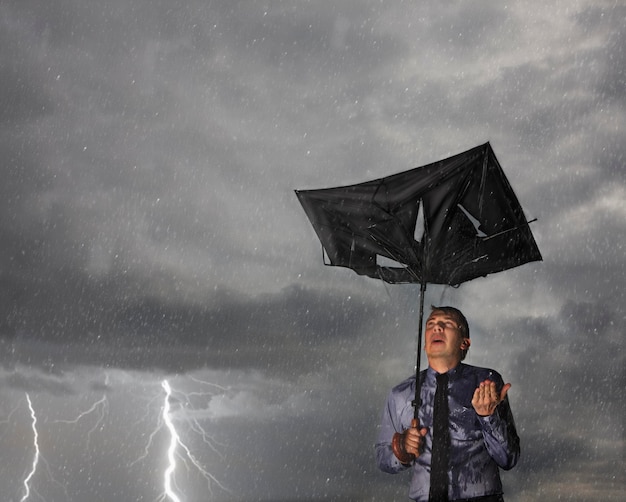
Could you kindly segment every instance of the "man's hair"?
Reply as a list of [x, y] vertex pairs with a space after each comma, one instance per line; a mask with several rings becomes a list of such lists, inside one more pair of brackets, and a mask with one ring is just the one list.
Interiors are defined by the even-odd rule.
[[[470, 338], [470, 332], [468, 323], [466, 318], [462, 312], [454, 307], [448, 306], [437, 306], [431, 305], [431, 314], [436, 311], [441, 312], [451, 317], [457, 324], [463, 338]], [[461, 350], [461, 360], [464, 360], [467, 354], [469, 347]]]

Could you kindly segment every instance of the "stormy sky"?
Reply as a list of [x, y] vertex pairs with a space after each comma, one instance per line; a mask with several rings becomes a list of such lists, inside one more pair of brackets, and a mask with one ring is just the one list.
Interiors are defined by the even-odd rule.
[[[626, 231], [626, 5], [616, 0], [584, 0], [499, 2], [343, 0], [339, 1], [131, 0], [1, 0], [0, 7], [0, 483], [5, 501], [134, 501], [342, 501], [406, 500], [409, 478], [378, 473], [372, 452], [386, 392], [415, 369], [419, 287], [387, 284], [323, 264], [321, 247], [293, 190], [357, 183], [432, 162], [489, 141], [525, 210], [544, 260], [454, 287], [428, 286], [426, 304], [454, 304], [469, 318], [473, 341], [467, 363], [496, 368], [512, 386], [509, 396], [522, 442], [521, 463], [502, 477], [507, 501], [549, 500], [594, 501], [620, 500], [626, 487], [624, 454]], [[172, 487], [165, 486], [173, 434], [181, 434], [176, 451]]]

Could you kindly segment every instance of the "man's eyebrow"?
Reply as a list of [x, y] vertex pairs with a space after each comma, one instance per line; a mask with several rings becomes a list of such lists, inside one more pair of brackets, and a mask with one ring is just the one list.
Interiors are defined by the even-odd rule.
[[[458, 322], [451, 316], [446, 315], [442, 316], [436, 316], [439, 317], [443, 317], [444, 320], [449, 321]], [[430, 317], [429, 317], [426, 322], [428, 323], [430, 322], [434, 322], [434, 319]]]

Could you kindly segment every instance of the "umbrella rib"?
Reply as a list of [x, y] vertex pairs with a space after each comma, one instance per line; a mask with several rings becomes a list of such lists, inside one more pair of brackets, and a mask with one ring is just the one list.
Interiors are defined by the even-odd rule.
[[503, 230], [494, 234], [486, 236], [487, 237], [482, 237], [482, 240], [485, 241], [498, 236], [505, 234], [509, 232], [515, 231], [536, 221], [538, 220], [536, 218], [534, 219], [526, 222], [511, 228]]

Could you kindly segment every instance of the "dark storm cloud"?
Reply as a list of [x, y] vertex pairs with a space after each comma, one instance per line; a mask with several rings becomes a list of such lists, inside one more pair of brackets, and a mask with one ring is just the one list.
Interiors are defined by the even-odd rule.
[[[277, 294], [246, 297], [231, 291], [218, 291], [203, 305], [172, 303], [154, 295], [128, 300], [116, 296], [115, 290], [120, 285], [114, 282], [106, 292], [101, 284], [94, 290], [89, 290], [90, 283], [86, 282], [71, 299], [67, 296], [53, 300], [54, 293], [40, 292], [46, 300], [42, 303], [21, 304], [23, 325], [11, 327], [20, 334], [8, 337], [7, 344], [14, 343], [13, 361], [27, 361], [33, 364], [45, 364], [51, 360], [64, 365], [83, 362], [133, 368], [163, 368], [173, 371], [182, 371], [207, 365], [214, 367], [246, 367], [266, 369], [271, 373], [310, 371], [323, 365], [328, 357], [329, 346], [337, 346], [359, 337], [363, 330], [377, 321], [378, 309], [372, 301], [357, 295], [348, 296], [339, 292], [313, 290], [298, 286], [289, 287]], [[36, 346], [45, 342], [46, 349], [36, 356]]]
[[[141, 421], [159, 416], [165, 374], [181, 374], [174, 384], [182, 393], [196, 378], [215, 383], [222, 393], [197, 411], [227, 444], [217, 472], [238, 493], [215, 495], [220, 500], [381, 500], [406, 498], [407, 479], [378, 473], [370, 450], [387, 389], [410, 373], [415, 360], [416, 287], [384, 285], [323, 265], [318, 241], [292, 190], [353, 183], [415, 167], [490, 140], [529, 217], [545, 261], [449, 290], [428, 289], [427, 302], [456, 304], [466, 312], [475, 335], [469, 363], [494, 366], [513, 382], [510, 397], [522, 439], [522, 463], [504, 476], [507, 499], [620, 500], [623, 490], [624, 326], [624, 113], [624, 7], [608, 1], [509, 3], [411, 2], [102, 1], [4, 2], [0, 8], [0, 196], [0, 345], [4, 418], [14, 407], [29, 424], [23, 393], [31, 393], [48, 451], [67, 459], [65, 469], [54, 470], [76, 500], [100, 485], [103, 500], [147, 498], [162, 479], [162, 468], [135, 464], [151, 429]], [[67, 429], [61, 425], [106, 397], [112, 402], [106, 427], [92, 429], [96, 415]], [[17, 446], [3, 443], [13, 460], [31, 451], [27, 426]], [[21, 477], [28, 463], [16, 463], [4, 486]], [[171, 403], [193, 406], [179, 393]]]

